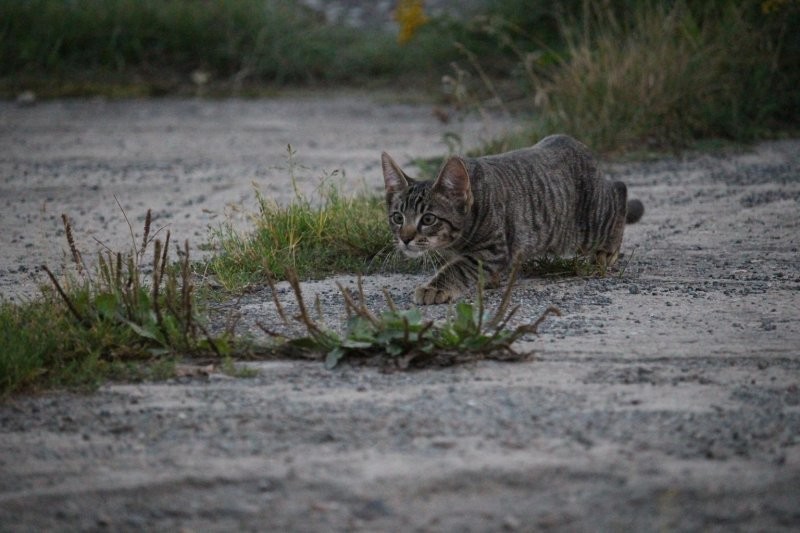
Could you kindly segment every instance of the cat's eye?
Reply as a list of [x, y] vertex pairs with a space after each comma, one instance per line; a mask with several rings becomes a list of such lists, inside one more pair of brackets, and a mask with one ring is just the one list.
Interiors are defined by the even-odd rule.
[[391, 222], [395, 224], [396, 225], [402, 225], [404, 222], [404, 217], [402, 213], [398, 212], [395, 212], [391, 214], [390, 218]]
[[427, 213], [422, 216], [420, 223], [423, 225], [429, 226], [433, 224], [437, 221], [437, 217], [431, 213]]

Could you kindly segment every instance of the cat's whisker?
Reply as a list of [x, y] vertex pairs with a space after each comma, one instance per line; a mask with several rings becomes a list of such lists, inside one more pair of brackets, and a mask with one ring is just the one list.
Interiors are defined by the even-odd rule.
[[[373, 266], [378, 258], [381, 258], [381, 270], [385, 270], [387, 263], [387, 259], [397, 252], [395, 251], [393, 243], [391, 243], [384, 246], [376, 253], [372, 257], [367, 265], [367, 271], [372, 271]], [[387, 250], [391, 250], [388, 253]]]
[[388, 270], [390, 265], [394, 264], [402, 260], [402, 255], [396, 247], [392, 249], [391, 253], [387, 255], [384, 261], [384, 266], [383, 264], [384, 271]]
[[444, 265], [447, 260], [445, 256], [441, 251], [437, 250], [432, 250], [432, 262], [433, 266], [437, 269]]

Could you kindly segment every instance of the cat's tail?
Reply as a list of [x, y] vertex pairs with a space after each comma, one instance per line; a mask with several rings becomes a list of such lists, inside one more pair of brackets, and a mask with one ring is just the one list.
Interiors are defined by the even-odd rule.
[[613, 187], [617, 195], [617, 202], [626, 204], [626, 224], [632, 224], [638, 222], [642, 217], [645, 211], [643, 203], [637, 199], [627, 200], [627, 187], [625, 183], [621, 181], [613, 181]]
[[638, 222], [642, 217], [644, 213], [645, 209], [643, 204], [640, 200], [636, 199], [631, 200], [627, 201], [626, 218], [626, 224], [632, 224]]

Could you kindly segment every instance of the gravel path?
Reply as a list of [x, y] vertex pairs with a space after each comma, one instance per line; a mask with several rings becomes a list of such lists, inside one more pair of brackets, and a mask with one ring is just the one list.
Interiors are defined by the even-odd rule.
[[[643, 221], [627, 230], [625, 273], [602, 279], [522, 279], [514, 297], [528, 319], [554, 303], [565, 315], [547, 320], [540, 335], [520, 345], [537, 353], [529, 363], [483, 363], [447, 369], [389, 373], [345, 365], [331, 372], [308, 361], [251, 363], [259, 376], [240, 380], [218, 374], [154, 384], [109, 385], [90, 395], [59, 393], [10, 399], [0, 406], [0, 531], [68, 530], [527, 531], [538, 530], [593, 531], [613, 530], [796, 531], [800, 526], [800, 274], [797, 250], [800, 236], [800, 140], [767, 142], [740, 153], [692, 156], [607, 166], [648, 208]], [[384, 148], [403, 157], [442, 153], [441, 133], [453, 127], [436, 123], [427, 106], [391, 104], [340, 96], [268, 101], [53, 102], [24, 110], [0, 103], [0, 181], [3, 260], [0, 275], [2, 293], [16, 297], [35, 266], [59, 252], [37, 244], [52, 239], [61, 209], [75, 213], [77, 231], [109, 236], [119, 224], [111, 192], [137, 216], [151, 206], [177, 231], [199, 238], [221, 217], [225, 203], [248, 201], [251, 179], [279, 195], [286, 193], [285, 173], [263, 170], [279, 164], [284, 144], [292, 143], [312, 168], [345, 168], [348, 177], [380, 182], [375, 156]], [[260, 291], [221, 306], [242, 312], [243, 327], [276, 320], [267, 293]], [[367, 294], [376, 302], [385, 285], [403, 306], [419, 277], [389, 275], [366, 278]], [[303, 284], [309, 298], [318, 292], [330, 317], [340, 316], [341, 304], [331, 280]], [[475, 139], [486, 131], [476, 123], [464, 126]], [[441, 316], [444, 308], [431, 307], [428, 316]], [[127, 227], [113, 238], [124, 244]]]

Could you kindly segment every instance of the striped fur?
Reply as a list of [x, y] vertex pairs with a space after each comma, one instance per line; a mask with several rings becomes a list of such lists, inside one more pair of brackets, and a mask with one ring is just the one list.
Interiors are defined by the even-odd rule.
[[447, 260], [428, 283], [416, 289], [414, 299], [417, 304], [445, 303], [457, 298], [476, 282], [482, 269], [488, 280], [497, 284], [516, 261], [527, 262], [546, 255], [580, 254], [593, 255], [602, 271], [617, 260], [625, 224], [639, 221], [645, 208], [637, 199], [628, 202], [625, 183], [605, 180], [599, 175], [593, 156], [585, 145], [566, 135], [551, 135], [530, 148], [476, 159], [455, 157], [449, 158], [434, 181], [418, 181], [408, 177], [385, 152], [382, 157], [389, 223], [400, 250], [413, 258], [435, 250]]

